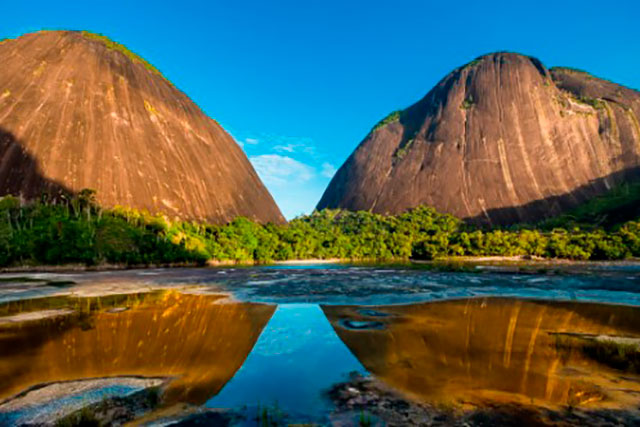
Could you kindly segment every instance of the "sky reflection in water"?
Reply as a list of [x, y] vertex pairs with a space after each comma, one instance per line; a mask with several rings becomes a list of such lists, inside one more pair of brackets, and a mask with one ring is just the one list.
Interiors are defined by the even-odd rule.
[[260, 405], [265, 406], [276, 406], [286, 413], [300, 419], [321, 417], [331, 409], [330, 403], [324, 394], [333, 384], [347, 380], [350, 372], [366, 373], [364, 368], [337, 336], [319, 306], [308, 304], [291, 304], [279, 306], [243, 365], [237, 373], [218, 395], [208, 401], [205, 406], [222, 408]]

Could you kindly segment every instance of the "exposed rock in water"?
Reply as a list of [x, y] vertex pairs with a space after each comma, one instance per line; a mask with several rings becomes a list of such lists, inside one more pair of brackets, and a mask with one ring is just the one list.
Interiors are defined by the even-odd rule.
[[[124, 421], [130, 420], [151, 409], [157, 405], [161, 386], [167, 382], [167, 378], [123, 377], [99, 378], [39, 384], [10, 399], [0, 402], [0, 425], [36, 425], [40, 426], [59, 425], [120, 425]], [[88, 423], [89, 419], [96, 419], [101, 418], [101, 423]]]
[[341, 208], [395, 214], [423, 204], [476, 223], [499, 224], [535, 221], [559, 214], [607, 191], [618, 184], [640, 177], [640, 93], [582, 72], [562, 68], [548, 69], [537, 59], [512, 53], [493, 53], [479, 58], [449, 74], [421, 100], [405, 110], [391, 114], [374, 128], [337, 172], [319, 203], [318, 208]]
[[86, 406], [59, 419], [54, 423], [50, 423], [56, 426], [118, 426], [125, 425], [146, 413], [153, 410], [158, 406], [161, 392], [158, 388], [149, 388], [137, 392], [127, 396], [114, 396]]
[[434, 426], [570, 426], [576, 425], [597, 427], [627, 425], [638, 425], [640, 421], [640, 413], [636, 410], [619, 410], [605, 409], [587, 410], [568, 407], [558, 410], [521, 404], [498, 404], [488, 403], [478, 406], [470, 405], [466, 408], [431, 405], [418, 402], [394, 390], [375, 378], [353, 375], [348, 382], [337, 384], [328, 392], [328, 396], [335, 405], [336, 409], [332, 416], [332, 425], [341, 426], [355, 425], [382, 426], [405, 426], [409, 425]]
[[120, 205], [192, 219], [223, 223], [241, 215], [263, 222], [284, 222], [282, 215], [241, 149], [219, 124], [205, 115], [188, 97], [169, 82], [153, 67], [121, 46], [98, 36], [73, 31], [46, 31], [0, 42], [0, 194], [19, 195], [27, 199], [38, 198], [43, 194], [76, 193], [84, 188], [96, 189], [99, 204], [105, 207]]

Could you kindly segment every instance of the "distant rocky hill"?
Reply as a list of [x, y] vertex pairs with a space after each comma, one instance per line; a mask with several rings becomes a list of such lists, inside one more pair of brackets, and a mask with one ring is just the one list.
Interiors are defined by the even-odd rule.
[[0, 194], [15, 194], [27, 199], [39, 197], [44, 193], [77, 192], [84, 188], [96, 189], [99, 204], [106, 207], [121, 205], [180, 217], [222, 223], [241, 215], [263, 222], [283, 222], [284, 218], [241, 149], [219, 124], [205, 115], [188, 97], [169, 82], [152, 66], [125, 48], [101, 36], [83, 32], [61, 31], [44, 31], [0, 42]]
[[537, 59], [513, 53], [500, 52], [483, 56], [455, 70], [443, 79], [421, 100], [405, 110], [393, 113], [374, 128], [337, 172], [319, 203], [318, 208], [342, 208], [354, 210], [371, 210], [378, 213], [397, 213], [423, 203], [473, 222], [493, 225], [535, 221], [562, 213], [624, 182], [636, 180], [640, 175], [640, 93], [579, 71], [565, 68], [548, 69]]

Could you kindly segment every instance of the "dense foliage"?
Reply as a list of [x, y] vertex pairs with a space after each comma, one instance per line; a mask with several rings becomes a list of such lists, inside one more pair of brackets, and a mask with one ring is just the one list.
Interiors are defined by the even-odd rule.
[[427, 259], [450, 256], [508, 256], [523, 255], [575, 259], [620, 259], [640, 256], [640, 222], [630, 221], [615, 229], [581, 228], [543, 230], [531, 228], [482, 230], [468, 226], [452, 216], [438, 213], [432, 208], [420, 207], [396, 216], [385, 216], [364, 212], [325, 210], [294, 219], [286, 225], [258, 224], [245, 218], [238, 218], [224, 226], [182, 221], [171, 221], [165, 217], [123, 208], [104, 210], [96, 205], [92, 190], [84, 190], [74, 199], [53, 203], [37, 202], [25, 204], [10, 196], [0, 199], [0, 265], [19, 265], [80, 263], [90, 265], [109, 263], [132, 265], [144, 264], [203, 263], [210, 261], [259, 261], [322, 258], [385, 260], [414, 258]]
[[640, 217], [640, 182], [628, 182], [613, 188], [600, 196], [591, 199], [572, 210], [559, 216], [549, 219], [538, 224], [538, 228], [547, 229], [551, 229], [561, 227], [568, 228], [572, 228], [576, 226], [583, 228], [591, 229], [601, 227], [609, 228], [623, 222], [635, 219]]

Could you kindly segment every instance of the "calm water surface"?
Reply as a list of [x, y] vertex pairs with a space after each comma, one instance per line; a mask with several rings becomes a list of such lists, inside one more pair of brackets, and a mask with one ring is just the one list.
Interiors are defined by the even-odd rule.
[[[625, 411], [632, 420], [640, 407], [640, 266], [629, 264], [615, 266], [559, 267], [549, 270], [482, 267], [459, 273], [397, 267], [331, 265], [208, 269], [167, 269], [51, 274], [0, 275], [0, 425], [50, 424], [98, 407], [104, 401], [126, 413], [115, 424], [135, 419], [141, 424], [168, 425], [202, 418], [210, 424], [252, 425], [302, 423], [346, 425], [383, 424], [391, 410], [426, 414], [427, 408], [459, 413], [503, 405], [558, 411], [569, 408], [587, 411]], [[370, 408], [372, 401], [387, 412]], [[370, 383], [366, 392], [357, 387]]]

